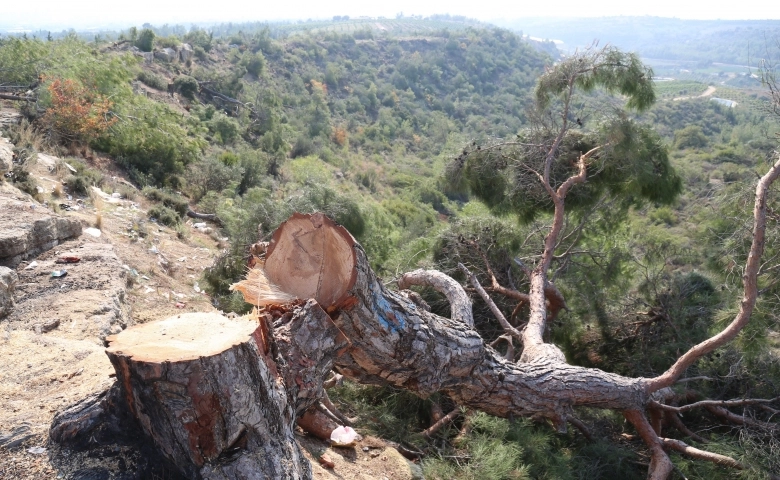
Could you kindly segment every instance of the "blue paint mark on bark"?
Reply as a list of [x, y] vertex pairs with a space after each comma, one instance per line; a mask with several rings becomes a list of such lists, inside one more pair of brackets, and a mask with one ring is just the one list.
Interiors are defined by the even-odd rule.
[[374, 305], [374, 310], [381, 325], [388, 331], [399, 332], [400, 329], [405, 328], [405, 322], [403, 318], [395, 314], [390, 303], [381, 293], [381, 289], [372, 290], [372, 298]]

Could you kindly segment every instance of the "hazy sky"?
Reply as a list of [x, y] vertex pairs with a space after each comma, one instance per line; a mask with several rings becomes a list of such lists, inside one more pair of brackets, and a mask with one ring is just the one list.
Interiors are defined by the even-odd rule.
[[329, 18], [335, 15], [395, 17], [400, 11], [407, 15], [428, 15], [436, 13], [447, 13], [485, 20], [546, 16], [593, 16], [642, 15], [702, 19], [780, 19], [780, 2], [768, 2], [764, 0], [747, 0], [724, 2], [685, 1], [675, 0], [638, 1], [626, 0], [600, 1], [574, 0], [528, 0], [524, 1], [488, 0], [425, 0], [366, 1], [356, 0], [274, 0], [268, 1], [220, 0], [34, 0], [27, 2], [4, 0], [0, 12], [0, 25], [15, 25], [28, 28], [50, 28], [54, 26], [84, 28], [106, 25], [139, 25], [145, 22], [156, 24], [188, 24], [192, 22], [252, 21], [290, 19]]

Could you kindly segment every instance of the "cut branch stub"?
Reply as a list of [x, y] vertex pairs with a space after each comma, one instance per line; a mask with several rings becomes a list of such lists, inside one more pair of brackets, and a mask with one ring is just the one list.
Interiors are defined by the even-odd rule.
[[338, 225], [323, 214], [302, 214], [296, 213], [276, 230], [266, 252], [265, 273], [269, 281], [278, 286], [282, 291], [302, 299], [314, 298], [323, 308], [330, 310], [341, 307], [348, 298], [347, 292], [354, 285], [356, 277], [354, 246], [356, 242], [346, 229]]

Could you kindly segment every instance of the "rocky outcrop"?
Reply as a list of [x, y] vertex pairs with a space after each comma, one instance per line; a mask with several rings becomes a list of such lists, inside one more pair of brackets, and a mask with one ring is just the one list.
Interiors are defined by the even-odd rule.
[[189, 44], [185, 43], [181, 45], [179, 53], [180, 60], [184, 63], [192, 59], [193, 55], [193, 49]]
[[177, 59], [178, 56], [176, 50], [169, 48], [162, 48], [164, 49], [154, 51], [154, 57], [162, 61], [167, 62], [172, 62]]
[[10, 109], [4, 109], [0, 107], [0, 126], [7, 125], [12, 125], [17, 124], [22, 120], [22, 115], [18, 111]]
[[16, 273], [11, 269], [4, 267], [0, 267], [0, 320], [10, 313], [14, 305], [14, 289], [18, 279]]
[[13, 168], [13, 144], [11, 144], [7, 138], [0, 137], [0, 175], [10, 172]]
[[13, 268], [26, 259], [31, 258], [54, 247], [65, 240], [81, 236], [81, 223], [77, 220], [60, 216], [34, 201], [27, 195], [8, 184], [2, 183], [0, 187], [0, 214], [0, 265]]
[[141, 50], [134, 46], [130, 50], [132, 54], [143, 59], [144, 63], [151, 64], [154, 58], [154, 54], [151, 52], [145, 52]]
[[[36, 265], [18, 269], [19, 283], [16, 294], [16, 307], [8, 319], [18, 327], [29, 330], [35, 330], [36, 325], [43, 325], [52, 319], [52, 310], [49, 306], [56, 305], [56, 316], [60, 321], [59, 329], [65, 335], [76, 333], [79, 338], [84, 336], [103, 339], [124, 329], [130, 322], [129, 308], [126, 301], [126, 271], [117, 257], [114, 246], [87, 236], [67, 242], [59, 247], [59, 253], [48, 252], [36, 258]], [[78, 264], [59, 264], [55, 261], [62, 256], [79, 258]], [[51, 271], [66, 270], [67, 274], [62, 277], [51, 277]]]

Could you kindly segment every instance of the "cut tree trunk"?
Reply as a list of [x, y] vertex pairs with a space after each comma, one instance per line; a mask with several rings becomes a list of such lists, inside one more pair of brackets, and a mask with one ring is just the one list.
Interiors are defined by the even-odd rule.
[[643, 379], [628, 378], [598, 370], [574, 366], [544, 357], [542, 361], [516, 364], [508, 362], [494, 350], [485, 344], [477, 332], [462, 322], [441, 317], [420, 308], [405, 296], [386, 289], [372, 271], [362, 248], [346, 230], [321, 214], [306, 215], [296, 214], [276, 230], [266, 252], [265, 270], [234, 286], [253, 303], [264, 303], [253, 292], [268, 292], [268, 284], [287, 295], [317, 299], [349, 341], [349, 346], [334, 358], [334, 367], [340, 374], [365, 384], [391, 385], [409, 390], [423, 397], [439, 392], [447, 393], [457, 404], [503, 417], [528, 416], [551, 419], [559, 429], [563, 429], [573, 406], [582, 405], [622, 410], [643, 408], [648, 398]]
[[[313, 300], [275, 316], [265, 312], [256, 319], [244, 318], [232, 320], [216, 314], [192, 313], [133, 327], [107, 339], [109, 346], [106, 351], [116, 371], [122, 404], [139, 423], [143, 431], [170, 462], [188, 478], [226, 479], [311, 478], [311, 469], [294, 438], [294, 426], [297, 417], [322, 396], [322, 382], [332, 367], [332, 356], [346, 342], [324, 311]], [[65, 444], [81, 429], [94, 428], [95, 415], [82, 414], [54, 420], [52, 440]]]

